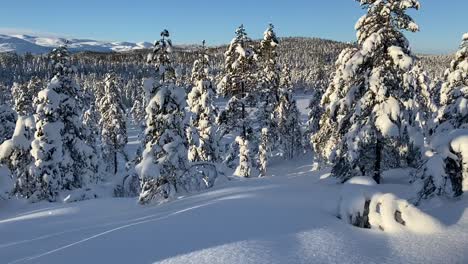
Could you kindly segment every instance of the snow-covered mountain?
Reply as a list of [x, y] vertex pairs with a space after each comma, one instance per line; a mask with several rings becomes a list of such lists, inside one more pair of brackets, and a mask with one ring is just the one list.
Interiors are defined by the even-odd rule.
[[15, 52], [19, 54], [31, 53], [34, 54], [40, 54], [49, 52], [53, 48], [63, 44], [67, 41], [69, 42], [69, 50], [73, 52], [87, 51], [102, 52], [120, 52], [148, 48], [152, 46], [152, 44], [148, 42], [141, 42], [137, 43], [127, 42], [113, 42], [99, 41], [87, 39], [69, 39], [60, 37], [23, 35], [18, 34], [10, 35], [0, 34], [0, 52]]

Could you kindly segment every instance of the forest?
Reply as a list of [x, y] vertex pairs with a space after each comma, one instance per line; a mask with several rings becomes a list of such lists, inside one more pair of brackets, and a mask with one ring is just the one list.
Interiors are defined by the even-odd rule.
[[[406, 11], [420, 9], [418, 0], [361, 0], [365, 14], [356, 22], [356, 42], [346, 43], [318, 38], [278, 37], [273, 24], [266, 25], [262, 40], [251, 39], [243, 24], [234, 30], [232, 39], [228, 45], [213, 46], [206, 42], [190, 45], [178, 45], [168, 30], [162, 29], [152, 48], [121, 52], [71, 52], [66, 43], [45, 54], [0, 53], [0, 238], [0, 262], [79, 263], [86, 260], [85, 249], [65, 254], [68, 248], [114, 231], [99, 228], [115, 224], [103, 220], [106, 215], [124, 224], [115, 230], [167, 218], [179, 217], [166, 223], [178, 241], [184, 240], [183, 231], [193, 234], [180, 250], [176, 242], [157, 257], [145, 253], [134, 259], [135, 264], [174, 259], [175, 263], [186, 263], [196, 251], [195, 263], [215, 263], [213, 256], [227, 257], [221, 263], [375, 263], [385, 250], [379, 236], [377, 252], [358, 251], [355, 255], [348, 252], [332, 253], [338, 258], [307, 257], [297, 260], [288, 255], [272, 261], [257, 252], [240, 260], [222, 251], [204, 251], [215, 246], [217, 237], [209, 235], [204, 241], [196, 227], [216, 230], [228, 239], [258, 217], [267, 227], [239, 232], [239, 237], [258, 232], [258, 236], [277, 235], [280, 251], [297, 257], [298, 251], [289, 252], [283, 247], [288, 243], [279, 230], [285, 226], [304, 227], [302, 220], [308, 219], [320, 227], [322, 222], [333, 223], [329, 230], [339, 230], [371, 249], [375, 233], [361, 233], [361, 228], [383, 233], [408, 234], [388, 238], [397, 245], [404, 245], [396, 263], [441, 263], [464, 263], [468, 257], [463, 247], [468, 245], [468, 216], [463, 213], [468, 203], [465, 193], [468, 189], [468, 33], [460, 37], [461, 43], [452, 43], [458, 50], [454, 55], [415, 54], [405, 34], [417, 34], [419, 27]], [[158, 229], [155, 234], [172, 237], [155, 223], [135, 231], [142, 247], [150, 243], [139, 231]], [[27, 245], [49, 240], [54, 246], [44, 251]], [[69, 244], [58, 243], [62, 232], [75, 234]], [[128, 264], [133, 260], [118, 253], [111, 261]], [[442, 253], [430, 252], [431, 244], [447, 244]], [[74, 229], [100, 231], [87, 237]], [[49, 231], [43, 235], [33, 226], [35, 222]], [[165, 242], [163, 238], [152, 238], [156, 248]], [[225, 225], [219, 224], [224, 215], [234, 217]], [[100, 251], [92, 249], [93, 260], [99, 262]], [[48, 223], [48, 217], [57, 217], [57, 228]], [[338, 251], [339, 242], [329, 242], [328, 247]], [[241, 201], [257, 196], [262, 197], [249, 204]], [[304, 250], [315, 255], [316, 245]], [[311, 233], [313, 237], [326, 239], [326, 235]], [[232, 214], [242, 218], [249, 217], [251, 221], [237, 220]], [[203, 216], [192, 215], [191, 210], [199, 210]], [[130, 213], [119, 217], [119, 209]], [[290, 210], [290, 218], [279, 214]], [[392, 263], [391, 258], [384, 258], [382, 263]], [[221, 231], [232, 227], [231, 234]], [[408, 249], [414, 242], [415, 250]]]

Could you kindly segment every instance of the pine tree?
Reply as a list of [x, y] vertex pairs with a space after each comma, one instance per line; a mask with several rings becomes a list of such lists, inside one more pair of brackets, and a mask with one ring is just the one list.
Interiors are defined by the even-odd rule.
[[101, 139], [103, 146], [103, 153], [108, 165], [108, 171], [113, 174], [117, 174], [119, 165], [118, 162], [119, 158], [124, 158], [124, 148], [127, 143], [127, 133], [125, 108], [122, 102], [121, 93], [122, 93], [121, 84], [117, 77], [114, 73], [109, 73], [105, 75], [104, 86], [104, 96], [99, 101], [99, 109], [101, 118], [100, 123], [102, 128]]
[[[146, 109], [146, 128], [145, 132], [146, 142], [141, 162], [137, 166], [137, 172], [141, 180], [141, 191], [139, 199], [140, 203], [145, 204], [154, 201], [160, 201], [173, 197], [176, 192], [180, 192], [185, 187], [183, 178], [188, 166], [186, 139], [184, 132], [185, 128], [185, 90], [175, 85], [175, 75], [164, 73], [170, 68], [160, 66], [158, 74], [165, 77], [161, 79], [155, 95], [150, 101]], [[169, 33], [165, 30], [161, 34], [167, 43], [172, 43], [165, 37], [169, 37]], [[158, 50], [159, 42], [156, 42], [154, 50]], [[170, 65], [170, 61], [165, 61], [166, 65]]]
[[131, 116], [135, 125], [139, 127], [144, 127], [145, 111], [145, 107], [144, 96], [140, 95], [135, 97], [134, 96], [134, 101], [132, 107], [130, 111]]
[[103, 169], [104, 164], [102, 152], [101, 136], [102, 130], [99, 124], [101, 118], [99, 112], [96, 108], [94, 101], [92, 101], [88, 109], [83, 113], [82, 122], [84, 128], [83, 132], [84, 140], [86, 144], [93, 148], [97, 158], [97, 166], [98, 166], [97, 170], [101, 173]]
[[[413, 162], [411, 155], [415, 154], [412, 139], [414, 114], [410, 108], [406, 106], [416, 92], [404, 87], [404, 75], [412, 69], [414, 59], [410, 51], [408, 42], [400, 30], [417, 31], [418, 27], [406, 13], [406, 9], [419, 9], [419, 1], [373, 0], [360, 1], [362, 6], [367, 8], [367, 13], [356, 24], [358, 47], [347, 48], [341, 53], [336, 63], [337, 67], [332, 82], [323, 97], [321, 104], [325, 112], [321, 122], [320, 134], [317, 148], [324, 150], [322, 156], [331, 157], [334, 162], [333, 175], [344, 181], [352, 177], [360, 175], [373, 177], [376, 182], [380, 182], [382, 171], [389, 168], [399, 167], [404, 162], [409, 163]], [[337, 143], [337, 148], [333, 147]]]
[[53, 70], [54, 76], [46, 88], [38, 93], [36, 116], [36, 131], [31, 153], [35, 161], [35, 176], [37, 180], [38, 187], [35, 194], [37, 199], [46, 199], [50, 201], [55, 201], [60, 191], [80, 188], [88, 184], [97, 182], [97, 159], [93, 149], [85, 141], [77, 98], [81, 97], [81, 90], [74, 80], [73, 75], [76, 71], [75, 67], [71, 65], [69, 53], [66, 46], [62, 46], [53, 50], [50, 56], [53, 64]]
[[29, 116], [33, 114], [34, 113], [34, 109], [33, 100], [36, 95], [38, 91], [36, 90], [31, 91], [30, 88], [35, 86], [30, 85], [14, 83], [12, 89], [12, 93], [14, 104], [14, 109], [19, 116]]
[[279, 134], [281, 135], [279, 139], [280, 149], [281, 152], [285, 158], [292, 159], [296, 156], [303, 151], [302, 136], [300, 122], [300, 114], [295, 101], [292, 94], [292, 87], [282, 87], [280, 91], [280, 95], [279, 104], [275, 112], [277, 117], [278, 127]]
[[249, 177], [251, 176], [252, 164], [250, 151], [251, 147], [248, 145], [250, 144], [248, 140], [247, 140], [242, 137], [239, 136], [235, 139], [239, 146], [239, 164], [236, 169], [234, 173], [234, 175], [241, 177]]
[[203, 42], [202, 49], [197, 59], [194, 63], [193, 67], [191, 80], [194, 85], [188, 96], [187, 102], [190, 110], [190, 124], [187, 132], [189, 143], [189, 161], [208, 161], [217, 162], [219, 159], [219, 149], [217, 135], [217, 129], [216, 122], [217, 110], [213, 104], [214, 91], [214, 87], [211, 76], [209, 76], [210, 70], [209, 59], [206, 53], [205, 42]]
[[13, 135], [15, 128], [15, 124], [17, 119], [17, 115], [9, 105], [5, 103], [1, 102], [0, 103], [0, 144], [4, 142], [5, 140], [10, 139]]
[[468, 190], [468, 167], [466, 161], [468, 157], [468, 153], [464, 151], [466, 144], [464, 140], [468, 134], [467, 130], [468, 126], [468, 91], [468, 34], [465, 34], [460, 49], [456, 54], [449, 67], [446, 71], [440, 94], [441, 106], [437, 113], [432, 141], [430, 145], [431, 149], [427, 151], [425, 159], [419, 170], [415, 181], [419, 184], [418, 199], [425, 199], [437, 195], [452, 197], [460, 196], [464, 191]]
[[261, 136], [259, 148], [259, 163], [260, 177], [262, 177], [266, 176], [267, 171], [268, 159], [268, 151], [270, 143], [269, 140], [269, 132], [267, 128], [263, 128], [261, 132]]
[[28, 116], [19, 116], [16, 125], [15, 131], [11, 139], [7, 140], [0, 145], [0, 162], [6, 165], [9, 169], [11, 173], [14, 186], [10, 193], [13, 195], [26, 198], [31, 198], [36, 188], [36, 181], [32, 174], [32, 168], [33, 160], [30, 154], [32, 140], [34, 137], [35, 125], [33, 116]]
[[12, 93], [15, 111], [18, 115], [15, 131], [11, 139], [9, 139], [0, 146], [0, 161], [6, 163], [12, 174], [14, 186], [11, 194], [30, 199], [35, 189], [35, 181], [31, 172], [31, 167], [33, 162], [30, 153], [31, 147], [31, 143], [34, 137], [35, 127], [34, 119], [32, 115], [34, 111], [33, 106], [33, 100], [36, 96], [38, 82], [38, 78], [32, 78], [28, 85], [15, 83], [12, 88]]
[[155, 78], [151, 78], [146, 81], [143, 86], [146, 97], [146, 104], [154, 97], [160, 87], [164, 85], [166, 81], [175, 81], [176, 76], [175, 75], [176, 73], [171, 61], [172, 53], [172, 42], [169, 38], [169, 33], [167, 30], [163, 30], [160, 35], [161, 39], [155, 42], [153, 48], [152, 52], [148, 54], [147, 58], [147, 62], [152, 65], [153, 65], [156, 71]]
[[[255, 58], [253, 49], [249, 44], [250, 40], [248, 37], [242, 24], [236, 31], [236, 36], [231, 42], [225, 54], [225, 74], [219, 86], [221, 95], [226, 96], [231, 96], [226, 108], [221, 114], [219, 121], [224, 131], [228, 131], [240, 134], [240, 139], [236, 141], [242, 143], [244, 147], [240, 148], [250, 155], [250, 150], [246, 150], [250, 145], [246, 143], [253, 137], [252, 132], [251, 120], [249, 120], [249, 115], [247, 107], [252, 99], [251, 95], [255, 92], [257, 87]], [[249, 177], [251, 169], [247, 168], [242, 169], [242, 176]], [[243, 166], [251, 166], [251, 157], [249, 157], [249, 162], [244, 162]], [[241, 159], [243, 154], [240, 154]]]
[[277, 59], [278, 55], [276, 50], [279, 45], [279, 42], [274, 31], [274, 27], [271, 23], [268, 28], [264, 33], [264, 37], [260, 44], [257, 54], [259, 62], [259, 72], [258, 77], [260, 90], [256, 100], [260, 101], [257, 117], [260, 130], [266, 127], [273, 138], [278, 136], [276, 129], [276, 126], [274, 118], [274, 111], [278, 104], [279, 100], [280, 73], [280, 68]]
[[313, 149], [315, 163], [314, 166], [318, 166], [322, 162], [319, 155], [320, 151], [315, 143], [315, 135], [319, 132], [320, 128], [320, 120], [323, 114], [323, 109], [320, 104], [321, 98], [323, 95], [323, 91], [318, 87], [316, 87], [311, 96], [312, 97], [307, 108], [309, 109], [308, 116], [308, 120], [306, 124], [306, 130], [304, 134], [305, 138], [305, 144], [309, 145]]

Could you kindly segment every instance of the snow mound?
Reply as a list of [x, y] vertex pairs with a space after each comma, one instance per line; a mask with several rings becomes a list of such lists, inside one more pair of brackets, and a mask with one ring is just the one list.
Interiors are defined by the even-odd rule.
[[359, 177], [354, 177], [345, 182], [345, 184], [351, 184], [360, 185], [373, 186], [377, 184], [372, 178], [364, 176], [357, 176]]
[[338, 215], [343, 221], [356, 226], [364, 228], [378, 229], [390, 233], [398, 233], [409, 232], [421, 234], [431, 234], [443, 231], [443, 225], [437, 220], [431, 216], [423, 212], [404, 199], [400, 199], [392, 193], [381, 193], [372, 188], [348, 188], [343, 188], [338, 209]]

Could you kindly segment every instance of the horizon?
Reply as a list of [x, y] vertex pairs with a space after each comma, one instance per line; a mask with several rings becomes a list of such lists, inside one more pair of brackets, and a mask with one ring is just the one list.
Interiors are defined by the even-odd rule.
[[[219, 3], [213, 0], [208, 0], [201, 4], [187, 1], [180, 3], [164, 3], [163, 12], [156, 12], [161, 4], [143, 0], [136, 6], [123, 0], [113, 1], [102, 1], [95, 3], [89, 0], [82, 1], [79, 6], [65, 7], [56, 0], [52, 0], [45, 3], [35, 1], [18, 1], [4, 4], [5, 15], [0, 18], [0, 34], [16, 33], [20, 34], [43, 35], [71, 38], [118, 42], [152, 42], [158, 38], [161, 29], [169, 29], [174, 45], [196, 44], [206, 39], [208, 45], [215, 46], [226, 44], [234, 37], [234, 30], [243, 23], [251, 39], [260, 39], [269, 22], [274, 23], [278, 37], [313, 37], [351, 43], [356, 40], [354, 26], [356, 22], [365, 12], [356, 1], [351, 0], [338, 2], [338, 0], [316, 3], [312, 3], [302, 0], [295, 0], [285, 7], [275, 3], [267, 3], [263, 0], [247, 5], [245, 0], [240, 0], [238, 5], [228, 7], [226, 3]], [[468, 9], [468, 2], [463, 0], [454, 0], [448, 5], [441, 2], [421, 1], [421, 9], [417, 11], [411, 9], [409, 13], [420, 27], [420, 31], [415, 33], [405, 32], [414, 53], [431, 54], [450, 54], [457, 50], [464, 32], [464, 10]], [[24, 2], [31, 8], [24, 9]], [[68, 12], [71, 8], [75, 12]], [[178, 7], [183, 4], [183, 8]]]

